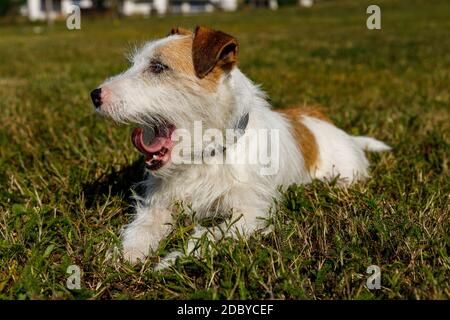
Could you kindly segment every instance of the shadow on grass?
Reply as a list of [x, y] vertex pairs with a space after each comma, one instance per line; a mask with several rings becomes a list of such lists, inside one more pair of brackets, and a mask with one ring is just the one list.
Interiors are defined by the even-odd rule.
[[142, 159], [138, 159], [131, 164], [124, 167], [117, 171], [113, 168], [111, 168], [110, 172], [102, 174], [101, 176], [94, 181], [83, 184], [82, 188], [86, 199], [86, 207], [89, 208], [93, 207], [98, 200], [104, 202], [104, 198], [110, 196], [119, 196], [125, 201], [130, 204], [133, 202], [131, 197], [133, 193], [142, 194], [144, 190], [143, 187], [138, 185], [138, 183], [144, 180], [144, 162]]

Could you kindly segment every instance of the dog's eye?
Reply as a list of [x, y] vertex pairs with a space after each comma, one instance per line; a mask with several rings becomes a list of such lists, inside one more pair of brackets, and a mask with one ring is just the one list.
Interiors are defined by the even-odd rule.
[[151, 61], [151, 62], [148, 69], [151, 72], [155, 74], [158, 74], [168, 69], [168, 66], [165, 65], [159, 61]]

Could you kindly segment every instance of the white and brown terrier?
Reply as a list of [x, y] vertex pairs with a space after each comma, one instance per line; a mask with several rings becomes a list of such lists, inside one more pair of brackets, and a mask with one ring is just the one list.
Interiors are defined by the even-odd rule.
[[[346, 184], [368, 177], [368, 163], [363, 150], [378, 151], [390, 150], [387, 145], [372, 138], [351, 136], [334, 126], [329, 119], [314, 109], [293, 108], [281, 110], [272, 110], [264, 93], [236, 67], [238, 47], [238, 41], [228, 34], [203, 27], [197, 27], [194, 32], [176, 28], [165, 38], [149, 42], [133, 56], [131, 69], [109, 79], [90, 94], [98, 112], [120, 122], [134, 123], [140, 126], [132, 132], [132, 142], [144, 156], [149, 175], [145, 182], [146, 194], [137, 200], [135, 219], [123, 230], [123, 255], [130, 261], [144, 260], [147, 255], [158, 248], [160, 241], [170, 233], [177, 209], [181, 203], [201, 218], [219, 214], [228, 215], [235, 223], [224, 232], [221, 225], [211, 228], [197, 227], [183, 255], [193, 252], [198, 238], [206, 234], [212, 239], [224, 236], [249, 236], [255, 231], [266, 227], [267, 218], [274, 199], [280, 198], [280, 191], [292, 184], [306, 184], [315, 179], [331, 179], [337, 177]], [[232, 131], [236, 133], [231, 141], [201, 137], [202, 141], [189, 145], [180, 152], [175, 151], [181, 136], [185, 148], [187, 135], [195, 137], [199, 128], [207, 133], [209, 129], [220, 133]], [[168, 267], [181, 252], [172, 252], [156, 268]], [[250, 161], [252, 152], [258, 155], [273, 154], [265, 161]]]

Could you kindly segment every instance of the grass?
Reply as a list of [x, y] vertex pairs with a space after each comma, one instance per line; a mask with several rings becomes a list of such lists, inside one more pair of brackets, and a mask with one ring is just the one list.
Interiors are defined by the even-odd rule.
[[[382, 30], [370, 31], [365, 28], [367, 1], [332, 1], [320, 3], [312, 9], [283, 8], [275, 12], [244, 10], [234, 14], [218, 13], [197, 16], [118, 20], [82, 20], [82, 31], [67, 31], [63, 22], [36, 35], [31, 24], [0, 25], [0, 299], [7, 299], [201, 299], [446, 299], [450, 298], [449, 235], [450, 73], [449, 2], [445, 1], [378, 0], [382, 13]], [[129, 221], [133, 212], [130, 188], [142, 178], [142, 161], [130, 142], [129, 127], [115, 125], [95, 115], [88, 97], [88, 92], [105, 78], [126, 68], [125, 52], [148, 39], [163, 36], [175, 25], [192, 27], [198, 24], [212, 26], [237, 36], [241, 43], [240, 68], [267, 91], [275, 108], [299, 104], [320, 104], [336, 124], [350, 133], [371, 135], [387, 142], [394, 148], [392, 154], [370, 154], [372, 179], [343, 191], [332, 184], [316, 182], [307, 186], [292, 186], [279, 204], [273, 220], [275, 232], [267, 237], [257, 234], [248, 241], [224, 240], [207, 253], [204, 260], [188, 259], [178, 262], [174, 269], [159, 274], [152, 272], [153, 257], [141, 266], [105, 261], [108, 250], [120, 241], [118, 234], [121, 227]], [[162, 244], [159, 254], [166, 254], [172, 247], [182, 244], [191, 226], [181, 219], [169, 239]], [[82, 290], [66, 289], [67, 267], [76, 263], [82, 270]], [[366, 268], [374, 264], [381, 268], [381, 290], [368, 290]]]

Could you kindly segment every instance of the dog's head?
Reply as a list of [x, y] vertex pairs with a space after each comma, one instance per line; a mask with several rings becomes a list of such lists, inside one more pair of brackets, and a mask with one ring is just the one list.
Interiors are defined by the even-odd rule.
[[131, 122], [143, 127], [133, 130], [132, 141], [139, 151], [145, 155], [147, 167], [155, 171], [170, 162], [170, 155], [173, 144], [171, 136], [175, 129], [182, 128], [191, 131], [194, 121], [201, 121], [203, 126], [221, 130], [227, 127], [232, 120], [234, 99], [228, 77], [236, 63], [238, 47], [237, 40], [228, 34], [203, 27], [197, 27], [194, 32], [178, 28], [173, 29], [167, 37], [146, 44], [132, 57], [132, 66], [126, 71], [105, 81], [102, 85], [91, 92], [91, 98], [98, 112], [120, 122]]

